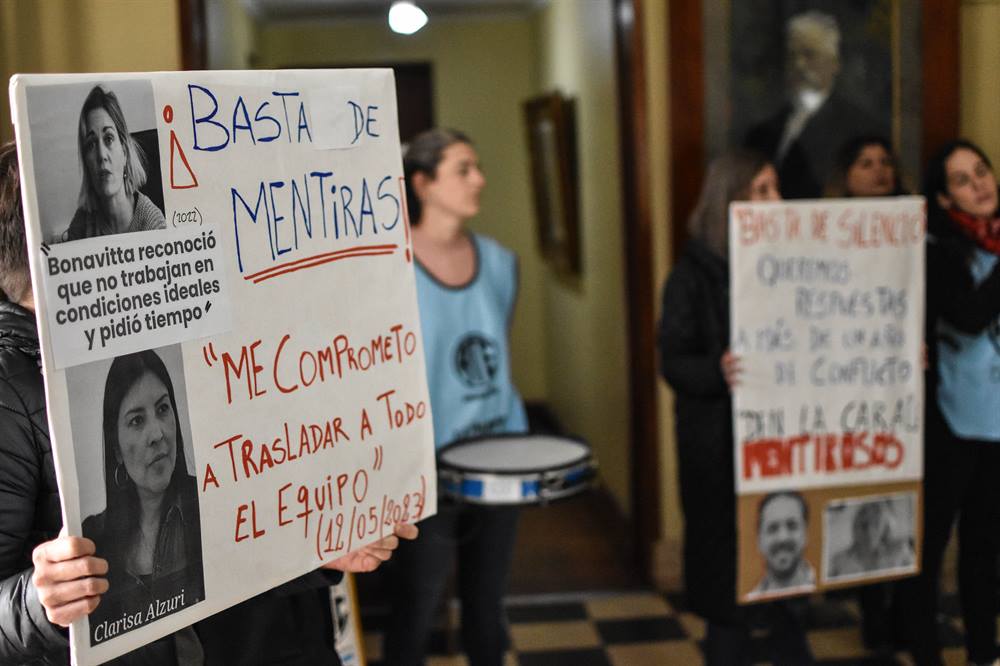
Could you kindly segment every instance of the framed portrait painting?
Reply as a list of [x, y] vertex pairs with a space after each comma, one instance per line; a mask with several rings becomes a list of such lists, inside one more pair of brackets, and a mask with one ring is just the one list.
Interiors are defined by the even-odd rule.
[[837, 151], [849, 140], [862, 135], [884, 137], [893, 145], [905, 183], [912, 192], [918, 187], [925, 157], [958, 130], [958, 3], [954, 0], [744, 0], [704, 1], [670, 4], [672, 133], [675, 252], [684, 244], [683, 221], [695, 204], [706, 163], [729, 148], [743, 145], [763, 152], [775, 163], [785, 198], [816, 198], [824, 195]]
[[537, 223], [538, 242], [543, 255], [558, 272], [567, 275], [578, 275], [581, 269], [580, 246], [577, 199], [577, 167], [575, 133], [575, 104], [556, 92], [527, 100], [523, 105], [531, 170], [533, 197]]

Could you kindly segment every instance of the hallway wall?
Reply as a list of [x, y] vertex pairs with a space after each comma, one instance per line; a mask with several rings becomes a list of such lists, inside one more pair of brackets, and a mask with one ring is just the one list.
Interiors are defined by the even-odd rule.
[[436, 20], [412, 37], [392, 34], [383, 21], [280, 23], [259, 26], [258, 41], [253, 50], [261, 68], [387, 62], [432, 62], [435, 92], [434, 105], [438, 124], [464, 130], [476, 143], [487, 181], [479, 215], [469, 223], [474, 230], [490, 235], [515, 251], [520, 257], [520, 290], [512, 337], [512, 358], [514, 379], [526, 400], [544, 400], [548, 396], [547, 349], [544, 340], [544, 268], [535, 243], [535, 230], [528, 176], [528, 161], [520, 104], [536, 90], [534, 37], [529, 19], [512, 17], [487, 20]]
[[119, 71], [164, 71], [180, 69], [181, 49], [179, 20], [176, 2], [111, 2], [104, 0], [4, 0], [0, 5], [0, 76], [3, 82], [3, 101], [0, 105], [0, 141], [13, 138], [6, 82], [15, 73], [57, 73]]
[[961, 8], [961, 51], [960, 55], [961, 77], [961, 133], [983, 146], [995, 166], [1000, 166], [1000, 87], [996, 84], [1000, 76], [1000, 41], [997, 37], [1000, 32], [1000, 0], [963, 0]]
[[630, 511], [628, 392], [628, 362], [626, 330], [622, 201], [613, 14], [610, 0], [554, 0], [537, 15], [539, 54], [539, 93], [557, 90], [576, 99], [582, 275], [570, 281], [545, 268], [545, 344], [547, 349], [549, 398], [558, 416], [568, 429], [585, 437], [595, 449], [604, 482], [627, 515]]

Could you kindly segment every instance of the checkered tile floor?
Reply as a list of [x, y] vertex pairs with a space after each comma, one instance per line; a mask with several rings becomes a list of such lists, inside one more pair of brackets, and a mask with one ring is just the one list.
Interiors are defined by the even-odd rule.
[[[507, 657], [507, 666], [661, 666], [665, 664], [697, 664], [703, 660], [700, 643], [704, 636], [704, 623], [686, 609], [681, 596], [631, 592], [618, 595], [589, 595], [533, 600], [513, 599], [508, 604], [512, 651]], [[858, 606], [850, 598], [826, 599], [818, 597], [810, 601], [808, 639], [818, 664], [837, 664], [892, 665], [909, 663], [900, 655], [872, 655], [861, 644]], [[961, 624], [955, 599], [948, 596], [941, 605], [947, 616], [941, 627], [945, 659], [947, 664], [965, 664]], [[467, 666], [467, 661], [459, 652], [454, 632], [439, 630], [433, 636], [427, 666]], [[383, 614], [365, 613], [362, 619], [369, 666], [381, 666]], [[754, 633], [755, 651], [765, 655], [766, 634]]]

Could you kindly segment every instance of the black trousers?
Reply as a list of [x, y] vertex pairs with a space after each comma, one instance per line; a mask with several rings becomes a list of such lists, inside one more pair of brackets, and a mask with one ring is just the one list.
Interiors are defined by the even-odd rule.
[[[779, 666], [803, 666], [815, 663], [806, 635], [806, 625], [809, 606], [808, 597], [798, 597], [748, 606], [739, 610], [743, 621], [725, 625], [708, 620], [704, 650], [706, 666], [748, 666], [763, 659]], [[768, 640], [761, 644], [762, 653], [756, 650], [751, 636], [757, 628], [768, 631]]]
[[508, 647], [507, 624], [503, 601], [511, 564], [519, 510], [515, 507], [456, 506], [441, 503], [438, 514], [420, 524], [420, 537], [414, 541], [401, 543], [395, 555], [394, 600], [385, 646], [386, 666], [418, 665], [423, 663], [432, 624], [457, 553], [458, 559], [458, 584], [461, 603], [463, 646], [471, 666], [502, 666], [504, 652]]
[[926, 422], [926, 438], [924, 476], [924, 525], [921, 575], [899, 582], [899, 598], [908, 643], [915, 661], [921, 666], [942, 664], [936, 621], [942, 559], [954, 521], [958, 518], [959, 567], [959, 591], [968, 657], [971, 662], [989, 662], [997, 657], [996, 630], [998, 582], [997, 568], [1000, 551], [1000, 442], [965, 440], [954, 435], [936, 405], [930, 405]]

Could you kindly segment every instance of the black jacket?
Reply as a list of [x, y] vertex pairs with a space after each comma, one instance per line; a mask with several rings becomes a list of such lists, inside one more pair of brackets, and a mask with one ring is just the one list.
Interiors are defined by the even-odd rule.
[[61, 664], [67, 662], [68, 633], [48, 622], [31, 579], [33, 570], [31, 555], [37, 545], [58, 535], [62, 522], [58, 491], [49, 438], [40, 355], [34, 314], [14, 304], [0, 301], [0, 664]]
[[721, 624], [734, 623], [739, 612], [735, 603], [736, 585], [736, 528], [731, 397], [720, 367], [720, 360], [730, 340], [728, 263], [697, 241], [691, 240], [672, 272], [663, 290], [662, 315], [659, 330], [659, 346], [662, 374], [675, 392], [675, 416], [682, 510], [685, 518], [684, 539], [684, 572], [686, 592], [691, 608], [704, 617]]
[[[14, 304], [0, 301], [0, 664], [69, 664], [68, 632], [48, 622], [31, 579], [33, 571], [31, 554], [36, 545], [59, 535], [62, 519], [49, 436], [38, 339], [34, 314]], [[195, 624], [208, 666], [281, 665], [308, 666], [339, 663], [334, 649], [328, 587], [339, 580], [340, 573], [316, 570]], [[174, 666], [176, 660], [160, 661], [160, 655], [173, 653], [171, 636], [155, 647], [141, 648], [112, 663]]]
[[[939, 321], [945, 322], [955, 329], [969, 335], [978, 335], [991, 326], [995, 327], [1000, 316], [1000, 261], [988, 276], [977, 285], [969, 268], [976, 244], [958, 229], [955, 224], [942, 211], [932, 211], [928, 217], [928, 237], [926, 259], [926, 341], [928, 352], [928, 371], [926, 375], [926, 406], [929, 411], [928, 420], [938, 422], [942, 419], [937, 402], [938, 372], [938, 348], [942, 342], [938, 330]], [[925, 478], [939, 470], [934, 466], [941, 461], [946, 452], [942, 450], [944, 444], [939, 437], [927, 436], [925, 440]], [[993, 330], [995, 339], [1000, 339], [1000, 331]]]
[[785, 104], [775, 115], [750, 128], [744, 144], [762, 153], [776, 162], [782, 195], [786, 198], [817, 198], [822, 196], [824, 187], [829, 178], [837, 152], [846, 141], [863, 134], [888, 135], [888, 122], [876, 120], [834, 89], [814, 115], [810, 117], [798, 136], [793, 140], [780, 163], [777, 163], [777, 152], [793, 110], [791, 104]]

